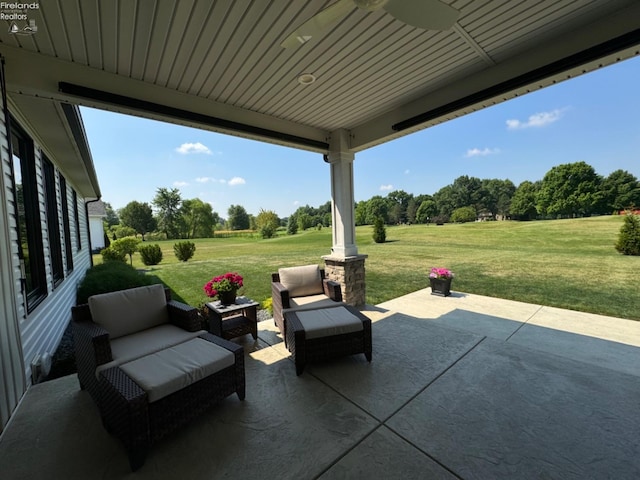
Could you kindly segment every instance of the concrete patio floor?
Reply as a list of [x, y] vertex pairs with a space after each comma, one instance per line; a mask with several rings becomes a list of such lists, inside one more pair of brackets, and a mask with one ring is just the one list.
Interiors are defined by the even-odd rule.
[[122, 445], [103, 430], [97, 411], [87, 393], [80, 391], [75, 374], [30, 388], [0, 440], [0, 479], [214, 479], [221, 478], [336, 479], [340, 478], [499, 479], [640, 479], [640, 322], [588, 314], [456, 292], [446, 298], [433, 296], [425, 289], [369, 308], [364, 312], [373, 319], [373, 361], [369, 365], [363, 354], [328, 363], [310, 365], [299, 378], [271, 320], [259, 323], [259, 339], [241, 338], [246, 350], [247, 399], [241, 403], [235, 395], [153, 447], [142, 470], [131, 474]]

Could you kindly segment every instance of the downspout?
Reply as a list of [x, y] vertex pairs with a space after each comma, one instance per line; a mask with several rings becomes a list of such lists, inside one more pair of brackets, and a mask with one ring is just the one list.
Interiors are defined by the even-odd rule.
[[100, 201], [101, 197], [98, 197], [92, 200], [85, 201], [85, 219], [88, 237], [89, 244], [90, 264], [92, 268], [94, 266], [93, 261], [93, 248], [91, 244], [91, 238], [90, 227], [89, 216], [88, 205], [95, 202]]

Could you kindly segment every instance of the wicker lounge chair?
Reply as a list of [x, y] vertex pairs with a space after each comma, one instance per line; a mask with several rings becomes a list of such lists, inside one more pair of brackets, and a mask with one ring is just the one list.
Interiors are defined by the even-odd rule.
[[325, 272], [316, 265], [307, 265], [279, 269], [278, 273], [272, 273], [272, 304], [274, 321], [286, 343], [287, 339], [283, 314], [288, 311], [308, 310], [337, 305], [342, 302], [342, 295], [340, 285], [336, 282], [325, 278]]
[[245, 394], [244, 352], [241, 346], [201, 330], [197, 310], [179, 302], [172, 301], [160, 284], [94, 296], [89, 299], [89, 304], [72, 307], [73, 329], [79, 382], [81, 387], [89, 392], [99, 409], [105, 428], [124, 443], [132, 470], [142, 467], [151, 444], [200, 414], [214, 404], [234, 393], [242, 400]]

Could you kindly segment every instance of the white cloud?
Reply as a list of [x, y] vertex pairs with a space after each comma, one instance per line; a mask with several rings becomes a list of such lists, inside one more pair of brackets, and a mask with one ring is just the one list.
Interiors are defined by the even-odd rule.
[[246, 183], [245, 179], [244, 179], [240, 177], [233, 177], [228, 181], [228, 185], [232, 186], [241, 185], [245, 184]]
[[295, 200], [293, 203], [294, 206], [297, 206], [301, 203], [297, 200]]
[[477, 148], [473, 148], [466, 151], [465, 157], [484, 156], [500, 153], [500, 149], [496, 148], [491, 148], [493, 149], [487, 148], [481, 149]]
[[184, 155], [189, 154], [206, 154], [211, 155], [212, 153], [210, 149], [198, 141], [197, 143], [184, 143], [179, 147], [174, 150], [179, 153]]
[[174, 183], [173, 181], [173, 186], [176, 187], [181, 187], [188, 186], [189, 184], [188, 182], [180, 181], [175, 181]]
[[196, 182], [201, 183], [206, 183], [210, 182], [215, 181], [215, 179], [210, 177], [199, 177], [195, 179]]
[[506, 120], [507, 128], [511, 130], [538, 127], [543, 127], [559, 120], [566, 109], [555, 109], [548, 112], [541, 112], [529, 116], [527, 120], [523, 122], [516, 119], [510, 119]]
[[389, 185], [381, 185], [380, 188], [381, 191], [389, 191], [393, 189], [393, 185], [391, 184], [387, 184]]

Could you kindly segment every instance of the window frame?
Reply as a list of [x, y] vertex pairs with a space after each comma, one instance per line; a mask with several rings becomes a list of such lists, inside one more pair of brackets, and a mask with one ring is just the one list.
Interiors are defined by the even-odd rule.
[[54, 289], [61, 284], [64, 279], [64, 267], [63, 263], [60, 224], [58, 210], [58, 198], [56, 186], [56, 169], [52, 162], [42, 153], [41, 155], [42, 163], [46, 213], [51, 271]]
[[[14, 212], [16, 227], [17, 250], [20, 263], [22, 292], [25, 298], [27, 314], [31, 312], [48, 296], [42, 234], [42, 226], [40, 218], [39, 199], [35, 153], [35, 147], [33, 141], [14, 119], [10, 116], [10, 124], [7, 130], [10, 137], [8, 142], [10, 149], [10, 165], [12, 185], [14, 200]], [[22, 200], [24, 211], [24, 221], [27, 238], [23, 240], [21, 230], [20, 201], [16, 182], [14, 157], [19, 158], [22, 192]], [[29, 257], [27, 264], [22, 246], [24, 241], [26, 241]], [[14, 152], [14, 142], [17, 143], [18, 152]], [[32, 288], [28, 291], [30, 279]]]
[[68, 202], [68, 191], [66, 179], [62, 174], [62, 172], [58, 171], [61, 199], [61, 204], [63, 220], [63, 228], [65, 245], [66, 267], [67, 274], [73, 271], [74, 267], [73, 258], [73, 251], [71, 243], [70, 220]]
[[76, 232], [77, 251], [80, 251], [82, 248], [81, 234], [80, 225], [79, 215], [78, 202], [77, 192], [73, 188], [72, 192], [74, 215], [75, 228]]

